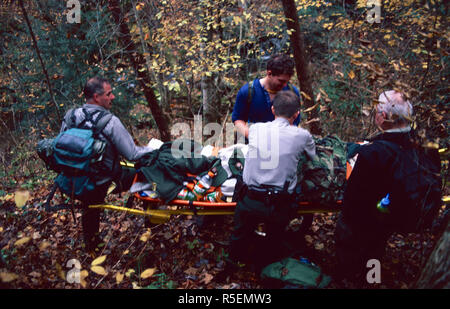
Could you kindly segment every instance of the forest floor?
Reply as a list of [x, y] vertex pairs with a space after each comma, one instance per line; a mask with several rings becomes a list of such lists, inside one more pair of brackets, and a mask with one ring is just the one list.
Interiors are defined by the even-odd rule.
[[[13, 200], [5, 200], [0, 206], [0, 246], [1, 250], [0, 271], [0, 288], [121, 289], [137, 288], [232, 289], [252, 289], [267, 288], [257, 274], [245, 269], [240, 270], [227, 277], [222, 276], [228, 251], [228, 244], [233, 222], [233, 216], [211, 216], [200, 225], [195, 217], [175, 216], [168, 222], [146, 228], [143, 217], [115, 211], [105, 210], [101, 216], [100, 235], [104, 243], [95, 256], [86, 253], [83, 247], [81, 228], [81, 211], [75, 209], [76, 225], [71, 211], [46, 212], [42, 207], [48, 188], [43, 187], [31, 193], [31, 199], [21, 208], [17, 207]], [[363, 288], [391, 288], [395, 289], [412, 288], [438, 237], [439, 230], [422, 234], [394, 235], [388, 241], [385, 255], [381, 263], [381, 283], [363, 286]], [[338, 213], [315, 214], [313, 224], [306, 234], [298, 239], [298, 243], [303, 250], [303, 256], [321, 267], [324, 272], [333, 278], [337, 263], [334, 246], [334, 230]], [[122, 196], [114, 195], [109, 196], [107, 202], [122, 207], [127, 199], [127, 193]], [[328, 289], [355, 288], [351, 283], [332, 281]], [[74, 282], [74, 274], [81, 274], [79, 283]], [[139, 203], [134, 201], [134, 207], [139, 207]], [[80, 263], [78, 267], [73, 258]]]

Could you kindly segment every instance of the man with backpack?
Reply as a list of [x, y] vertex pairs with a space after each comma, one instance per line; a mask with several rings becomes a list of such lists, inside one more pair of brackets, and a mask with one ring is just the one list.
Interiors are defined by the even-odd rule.
[[[232, 115], [232, 120], [238, 133], [247, 138], [249, 130], [247, 123], [267, 122], [275, 120], [271, 109], [275, 95], [282, 90], [292, 90], [297, 96], [298, 104], [300, 107], [300, 95], [298, 89], [294, 86], [290, 85], [289, 82], [294, 72], [294, 62], [287, 54], [275, 54], [268, 60], [267, 67], [266, 76], [261, 79], [257, 78], [253, 81], [243, 86], [238, 92]], [[298, 125], [300, 121], [300, 115], [298, 115], [293, 124]]]
[[[98, 235], [99, 229], [100, 209], [89, 209], [88, 205], [102, 204], [113, 180], [117, 186], [115, 191], [120, 192], [126, 190], [130, 187], [133, 176], [133, 171], [128, 169], [122, 169], [120, 163], [121, 156], [130, 161], [135, 161], [154, 149], [147, 147], [140, 147], [135, 145], [132, 137], [118, 118], [109, 112], [112, 106], [112, 102], [115, 97], [112, 91], [111, 85], [106, 79], [99, 77], [94, 77], [88, 80], [84, 88], [84, 94], [87, 102], [80, 108], [70, 110], [66, 113], [61, 129], [61, 133], [72, 128], [99, 130], [98, 126], [101, 124], [100, 132], [95, 132], [95, 137], [99, 140], [104, 142], [104, 148], [100, 162], [97, 162], [95, 167], [97, 171], [89, 175], [89, 181], [93, 181], [93, 188], [79, 197], [83, 204], [83, 211], [82, 220], [83, 232], [86, 248], [89, 251], [93, 250], [101, 241]], [[61, 187], [62, 182], [58, 183], [57, 177], [57, 184]], [[70, 181], [71, 177], [67, 177]]]
[[344, 194], [343, 209], [337, 223], [335, 234], [336, 240], [336, 251], [339, 264], [337, 277], [353, 280], [360, 284], [365, 282], [368, 269], [368, 261], [372, 259], [380, 260], [384, 253], [386, 242], [393, 232], [418, 232], [430, 226], [441, 205], [440, 176], [440, 162], [437, 149], [428, 150], [419, 145], [411, 126], [413, 109], [411, 104], [402, 93], [392, 90], [381, 93], [375, 112], [375, 123], [382, 133], [373, 138], [369, 143], [358, 148], [356, 162], [350, 177]]
[[[315, 157], [315, 145], [310, 133], [306, 130], [293, 125], [300, 112], [297, 96], [291, 91], [279, 91], [275, 97], [271, 108], [275, 117], [274, 121], [263, 123], [257, 123], [250, 127], [249, 134], [249, 147], [245, 159], [243, 174], [243, 185], [235, 193], [237, 202], [234, 219], [234, 230], [231, 237], [230, 252], [230, 259], [235, 263], [240, 262], [256, 264], [257, 268], [268, 264], [283, 256], [281, 244], [285, 237], [284, 231], [295, 212], [295, 200], [294, 191], [297, 181], [297, 167], [300, 157], [304, 152], [310, 157]], [[261, 254], [252, 254], [249, 249], [255, 244], [255, 231], [259, 222], [265, 222], [267, 233], [265, 249]]]

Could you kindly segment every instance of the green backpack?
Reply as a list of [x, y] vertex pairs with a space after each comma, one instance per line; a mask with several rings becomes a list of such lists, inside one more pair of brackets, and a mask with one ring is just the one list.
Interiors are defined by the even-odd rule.
[[267, 282], [280, 282], [284, 284], [292, 285], [303, 288], [325, 288], [331, 282], [331, 278], [323, 273], [319, 267], [303, 259], [298, 260], [293, 258], [285, 258], [283, 260], [270, 264], [263, 269], [261, 273], [261, 278]]
[[323, 138], [313, 137], [316, 145], [316, 158], [312, 160], [304, 154], [299, 161], [297, 170], [298, 184], [296, 190], [296, 194], [300, 200], [322, 205], [331, 206], [335, 206], [337, 201], [343, 199], [343, 195], [346, 183], [347, 155], [347, 143], [342, 141], [337, 136], [327, 136]]

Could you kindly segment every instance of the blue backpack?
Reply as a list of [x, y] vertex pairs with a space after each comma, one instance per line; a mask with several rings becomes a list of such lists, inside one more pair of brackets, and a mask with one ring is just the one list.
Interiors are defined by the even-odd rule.
[[44, 139], [39, 142], [37, 148], [38, 155], [43, 159], [49, 169], [56, 171], [59, 174], [55, 180], [56, 186], [65, 194], [74, 199], [82, 199], [89, 193], [95, 189], [95, 176], [100, 175], [105, 170], [101, 163], [106, 146], [106, 142], [97, 138], [112, 118], [112, 114], [105, 111], [96, 111], [90, 114], [83, 108], [82, 110], [85, 115], [85, 119], [80, 124], [76, 125], [75, 118], [75, 109], [72, 109], [65, 118], [67, 129], [59, 134], [55, 139]]

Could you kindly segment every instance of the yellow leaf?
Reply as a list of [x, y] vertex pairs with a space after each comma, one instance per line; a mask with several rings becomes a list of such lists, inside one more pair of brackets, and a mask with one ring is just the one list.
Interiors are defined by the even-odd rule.
[[150, 277], [155, 273], [156, 269], [157, 268], [148, 268], [150, 269], [146, 269], [145, 271], [141, 273], [141, 277], [142, 279], [146, 279]]
[[145, 242], [147, 242], [150, 238], [151, 234], [151, 230], [150, 229], [146, 229], [148, 230], [140, 237], [140, 241]]
[[129, 276], [130, 278], [132, 274], [136, 272], [135, 271], [134, 269], [129, 269], [126, 273], [125, 275], [129, 278]]
[[13, 273], [2, 272], [1, 271], [0, 276], [1, 281], [5, 283], [10, 282], [15, 280], [19, 277], [18, 275]]
[[303, 111], [305, 113], [309, 112], [315, 109], [318, 105], [318, 103], [316, 103], [316, 104], [308, 108]]
[[3, 197], [0, 197], [0, 201], [10, 201], [14, 199], [14, 194], [10, 193]]
[[350, 79], [354, 79], [355, 75], [355, 74], [352, 69], [348, 74], [348, 77], [349, 75]]
[[99, 275], [107, 275], [107, 273], [105, 269], [101, 266], [92, 266], [91, 269], [91, 271]]
[[302, 90], [301, 93], [307, 100], [312, 100], [310, 96], [304, 92]]
[[3, 227], [0, 227], [0, 232], [3, 232]]
[[143, 3], [138, 3], [136, 6], [136, 10], [139, 10], [137, 11], [142, 10], [142, 8], [143, 8], [145, 4]]
[[24, 206], [29, 199], [30, 198], [30, 194], [29, 191], [26, 191], [20, 190], [15, 192], [15, 196], [14, 199], [16, 206], [20, 208]]
[[87, 281], [86, 283], [85, 278], [87, 278], [89, 273], [88, 272], [87, 270], [82, 270], [80, 273], [80, 283], [84, 289], [85, 288], [87, 287]]
[[91, 264], [93, 266], [101, 265], [106, 259], [107, 255], [102, 255], [104, 256], [101, 256], [95, 259]]
[[32, 239], [29, 237], [24, 237], [18, 240], [14, 243], [14, 246], [18, 247], [23, 245], [30, 241]]
[[66, 276], [64, 271], [62, 269], [61, 265], [58, 263], [56, 263], [55, 266], [56, 269], [59, 277], [63, 280], [66, 280]]
[[39, 250], [43, 251], [44, 250], [51, 245], [50, 242], [46, 241], [43, 241], [39, 246]]
[[122, 282], [124, 278], [124, 274], [120, 272], [116, 274], [116, 280], [117, 284], [118, 284]]

